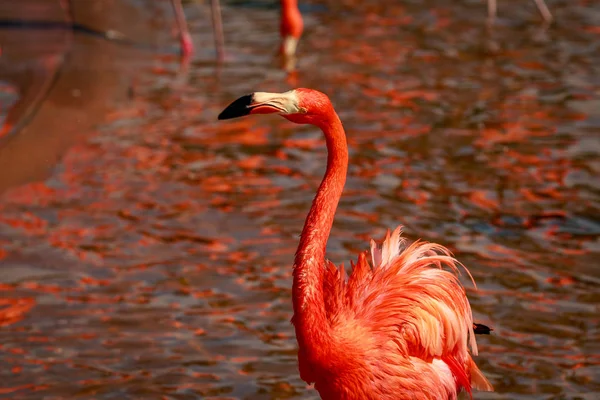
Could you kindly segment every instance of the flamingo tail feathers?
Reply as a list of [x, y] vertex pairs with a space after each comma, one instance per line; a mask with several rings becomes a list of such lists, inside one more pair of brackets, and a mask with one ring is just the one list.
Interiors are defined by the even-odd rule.
[[488, 381], [472, 359], [469, 360], [470, 364], [471, 387], [476, 389], [480, 391], [494, 391], [494, 389], [490, 382]]

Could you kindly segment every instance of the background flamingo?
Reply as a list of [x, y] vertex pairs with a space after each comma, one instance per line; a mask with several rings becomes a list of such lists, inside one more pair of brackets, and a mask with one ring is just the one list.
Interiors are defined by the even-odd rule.
[[[314, 384], [323, 399], [455, 399], [462, 388], [470, 393], [472, 388], [491, 391], [492, 387], [475, 364], [468, 349], [469, 343], [473, 354], [477, 354], [470, 304], [456, 274], [456, 262], [447, 249], [439, 245], [418, 241], [409, 246], [401, 235], [400, 227], [386, 237], [381, 248], [371, 240], [371, 267], [364, 252], [359, 254], [358, 262], [352, 265], [351, 275], [347, 278], [343, 265], [338, 268], [324, 257], [335, 212], [345, 184], [348, 162], [348, 151], [343, 127], [327, 96], [320, 92], [308, 89], [296, 89], [281, 94], [258, 92], [240, 98], [232, 103], [219, 115], [218, 119], [229, 119], [246, 115], [278, 113], [294, 123], [317, 125], [324, 133], [328, 151], [327, 169], [305, 222], [294, 263], [293, 280], [293, 322], [299, 347], [299, 364], [301, 379]], [[441, 269], [443, 265], [449, 267], [453, 272]]]
[[291, 57], [295, 56], [297, 45], [303, 31], [303, 22], [301, 14], [298, 8], [297, 0], [281, 0], [281, 19], [280, 24], [281, 44], [281, 48], [280, 50], [283, 55], [287, 57]]

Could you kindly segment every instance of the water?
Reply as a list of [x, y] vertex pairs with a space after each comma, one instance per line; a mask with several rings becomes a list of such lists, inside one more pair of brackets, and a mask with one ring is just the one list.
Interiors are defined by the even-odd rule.
[[[328, 247], [329, 259], [346, 264], [389, 228], [403, 223], [407, 235], [447, 245], [476, 277], [477, 291], [464, 279], [477, 322], [494, 327], [493, 335], [480, 337], [477, 361], [497, 392], [475, 394], [478, 399], [597, 399], [600, 395], [600, 271], [600, 7], [592, 1], [547, 1], [559, 23], [543, 32], [533, 1], [502, 0], [494, 37], [485, 34], [485, 5], [480, 1], [338, 2], [317, 1], [302, 5], [306, 26], [296, 75], [287, 77], [276, 60], [278, 15], [274, 2], [225, 2], [223, 12], [228, 58], [222, 67], [215, 66], [208, 5], [185, 5], [198, 52], [188, 68], [182, 70], [176, 55], [112, 43], [78, 33], [70, 43], [60, 31], [10, 48], [15, 33], [1, 30], [2, 60], [11, 55], [10, 69], [4, 64], [0, 98], [3, 112], [19, 98], [19, 88], [35, 86], [33, 76], [58, 76], [44, 95], [31, 94], [18, 116], [30, 115], [3, 140], [0, 152], [0, 292], [0, 397], [9, 399], [112, 398], [175, 399], [314, 399], [319, 397], [298, 376], [294, 333], [291, 324], [291, 262], [306, 213], [323, 172], [326, 154], [319, 130], [295, 125], [275, 116], [216, 122], [216, 115], [232, 100], [251, 91], [283, 91], [296, 86], [316, 88], [329, 94], [346, 127], [350, 149], [350, 172]], [[168, 31], [154, 42], [176, 46]]]

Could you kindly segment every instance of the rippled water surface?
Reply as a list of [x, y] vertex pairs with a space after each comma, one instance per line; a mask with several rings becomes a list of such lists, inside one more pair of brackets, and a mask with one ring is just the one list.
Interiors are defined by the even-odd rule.
[[[66, 40], [55, 30], [30, 47], [14, 44], [33, 32], [0, 29], [3, 69], [0, 87], [1, 120], [15, 128], [0, 140], [0, 397], [15, 399], [93, 398], [98, 399], [316, 399], [318, 394], [299, 379], [291, 311], [291, 262], [306, 213], [323, 172], [326, 152], [317, 128], [294, 125], [279, 117], [260, 117], [218, 122], [215, 116], [232, 100], [251, 91], [283, 91], [293, 87], [311, 87], [328, 93], [346, 127], [350, 149], [349, 177], [328, 246], [328, 258], [346, 264], [388, 229], [402, 223], [409, 239], [421, 238], [447, 245], [472, 272], [479, 290], [464, 280], [477, 321], [494, 327], [493, 335], [480, 337], [478, 363], [495, 387], [496, 393], [475, 393], [478, 399], [600, 399], [600, 3], [582, 0], [547, 1], [558, 23], [545, 32], [532, 0], [501, 0], [497, 24], [492, 36], [485, 29], [486, 5], [479, 1], [301, 1], [306, 29], [299, 48], [298, 71], [287, 77], [275, 56], [278, 45], [278, 9], [273, 1], [223, 1], [227, 59], [220, 68], [215, 63], [208, 4], [185, 4], [197, 52], [186, 70], [170, 52], [157, 53], [80, 34]], [[24, 70], [53, 75], [45, 95], [21, 104], [18, 124], [4, 113], [27, 92], [35, 75]]]

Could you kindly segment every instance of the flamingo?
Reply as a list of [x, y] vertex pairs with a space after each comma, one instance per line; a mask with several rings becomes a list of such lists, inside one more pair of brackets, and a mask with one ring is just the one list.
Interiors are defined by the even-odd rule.
[[278, 114], [294, 123], [315, 125], [323, 131], [328, 152], [326, 171], [306, 219], [294, 260], [292, 293], [294, 314], [292, 320], [297, 338], [300, 377], [308, 383], [312, 383], [323, 399], [371, 400], [404, 399], [456, 399], [462, 388], [471, 393], [472, 388], [488, 391], [494, 390], [471, 357], [477, 354], [471, 308], [464, 289], [457, 277], [457, 262], [443, 245], [417, 241], [409, 246], [401, 234], [401, 226], [388, 233], [381, 247], [371, 240], [370, 265], [365, 252], [360, 253], [348, 278], [342, 264], [339, 268], [325, 258], [325, 252], [335, 213], [345, 184], [348, 162], [348, 150], [343, 126], [327, 95], [315, 90], [299, 88], [283, 93], [256, 92], [239, 98], [221, 112], [217, 119], [223, 120], [254, 114]]
[[[544, 0], [534, 0], [535, 3], [540, 13], [546, 24], [550, 24], [553, 19], [552, 15], [547, 6]], [[497, 0], [488, 0], [488, 23], [490, 27], [494, 24], [497, 13]]]
[[302, 16], [298, 8], [297, 0], [281, 0], [281, 10], [280, 31], [281, 39], [280, 52], [283, 56], [284, 60], [284, 68], [289, 71], [293, 70], [295, 67], [295, 56], [298, 43], [303, 31], [303, 21]]

